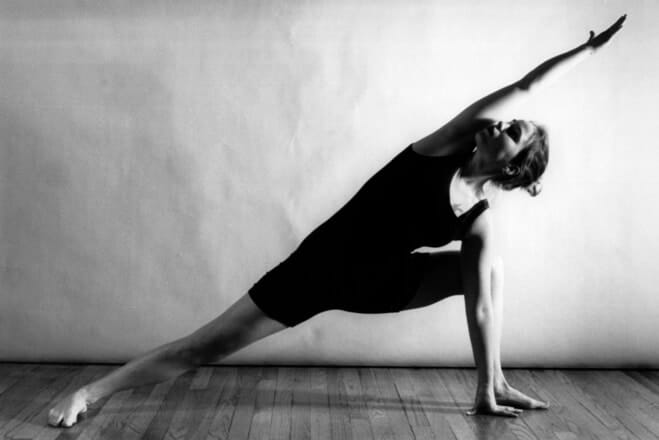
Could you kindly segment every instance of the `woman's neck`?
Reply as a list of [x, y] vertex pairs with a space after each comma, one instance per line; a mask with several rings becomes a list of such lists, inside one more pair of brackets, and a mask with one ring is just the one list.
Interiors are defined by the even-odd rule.
[[499, 169], [494, 169], [488, 161], [484, 161], [481, 155], [478, 154], [478, 150], [477, 150], [466, 163], [459, 169], [460, 178], [464, 180], [468, 185], [473, 187], [481, 193], [484, 186], [490, 179], [498, 174]]

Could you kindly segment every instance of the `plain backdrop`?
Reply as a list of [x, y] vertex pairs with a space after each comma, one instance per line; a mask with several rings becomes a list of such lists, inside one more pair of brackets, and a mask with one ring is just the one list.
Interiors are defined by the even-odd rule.
[[[586, 41], [589, 29], [602, 30], [624, 13], [630, 15], [623, 30], [609, 45], [509, 116], [537, 120], [549, 128], [552, 152], [542, 194], [534, 199], [518, 192], [493, 200], [499, 248], [507, 266], [503, 357], [505, 366], [659, 366], [659, 277], [655, 258], [659, 251], [657, 193], [659, 70], [659, 4], [655, 1], [418, 1], [240, 1], [168, 2], [0, 2], [0, 360], [119, 362], [190, 332], [222, 312], [268, 270], [286, 257], [313, 228], [337, 210], [368, 178], [399, 151], [440, 126], [472, 101], [517, 79], [545, 59]], [[228, 362], [317, 364], [472, 365], [462, 297], [455, 297], [427, 308], [398, 314], [367, 316], [331, 311], [237, 353]]]

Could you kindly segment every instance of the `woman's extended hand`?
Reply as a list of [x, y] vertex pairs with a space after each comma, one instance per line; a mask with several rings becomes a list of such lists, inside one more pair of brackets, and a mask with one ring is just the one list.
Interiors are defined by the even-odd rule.
[[516, 417], [523, 412], [523, 410], [510, 406], [498, 405], [494, 396], [490, 394], [478, 395], [473, 408], [466, 413], [469, 415], [489, 415], [509, 417]]
[[594, 31], [590, 30], [590, 35], [588, 41], [586, 42], [586, 46], [596, 49], [602, 46], [608, 42], [612, 37], [616, 33], [622, 28], [622, 25], [626, 19], [626, 14], [621, 17], [607, 29], [599, 34], [596, 35]]

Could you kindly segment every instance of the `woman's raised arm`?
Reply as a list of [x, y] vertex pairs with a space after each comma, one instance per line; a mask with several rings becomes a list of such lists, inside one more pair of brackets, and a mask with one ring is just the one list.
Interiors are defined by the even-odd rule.
[[539, 87], [548, 84], [608, 42], [614, 34], [620, 30], [627, 16], [623, 15], [609, 28], [597, 35], [591, 30], [588, 41], [570, 50], [553, 57], [542, 63], [518, 80], [478, 100], [467, 107], [449, 122], [433, 133], [417, 143], [419, 150], [425, 150], [437, 155], [450, 154], [461, 148], [461, 138], [474, 133], [491, 121], [503, 120], [506, 109], [522, 100]]
[[558, 55], [544, 62], [530, 72], [517, 82], [517, 87], [523, 90], [531, 90], [541, 85], [551, 82], [551, 80], [559, 76], [583, 59], [586, 55], [590, 54], [608, 42], [614, 34], [620, 30], [627, 16], [623, 15], [612, 25], [600, 34], [595, 35], [594, 31], [590, 31], [590, 36], [587, 42], [571, 50]]

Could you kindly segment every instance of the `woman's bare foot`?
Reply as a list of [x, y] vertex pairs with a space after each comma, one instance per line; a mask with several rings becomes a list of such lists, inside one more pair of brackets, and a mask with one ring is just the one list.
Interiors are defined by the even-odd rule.
[[530, 397], [519, 391], [507, 384], [506, 384], [495, 389], [495, 397], [497, 404], [511, 406], [522, 409], [547, 409], [550, 405], [546, 402], [540, 401]]
[[71, 394], [59, 402], [49, 411], [48, 424], [54, 426], [70, 427], [76, 423], [78, 415], [86, 412], [89, 404], [91, 404], [84, 389], [79, 389], [79, 390]]

